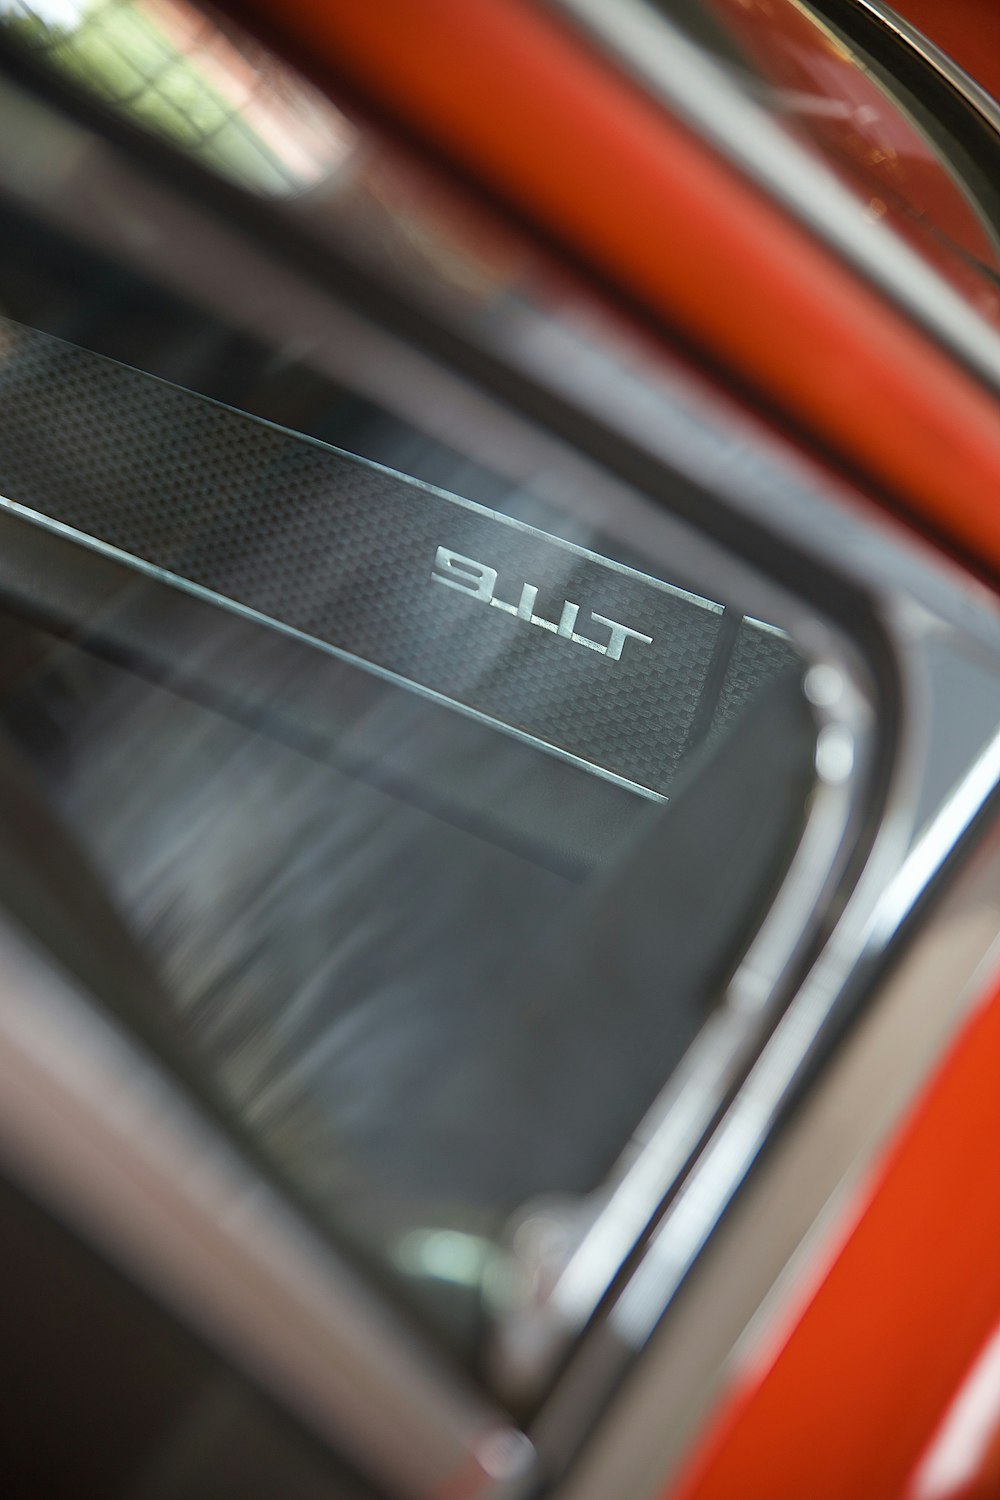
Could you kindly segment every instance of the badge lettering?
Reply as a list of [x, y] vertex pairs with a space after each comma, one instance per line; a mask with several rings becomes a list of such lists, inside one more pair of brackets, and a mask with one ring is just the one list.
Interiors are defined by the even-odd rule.
[[535, 613], [539, 589], [534, 584], [523, 583], [516, 606], [497, 596], [498, 571], [485, 564], [439, 546], [436, 553], [432, 579], [442, 585], [465, 593], [471, 597], [561, 638], [587, 648], [616, 661], [621, 660], [626, 642], [632, 640], [640, 644], [652, 644], [651, 637], [595, 612], [591, 612], [590, 621], [607, 629], [610, 635], [606, 644], [575, 631], [581, 606], [569, 600], [563, 600], [558, 620], [554, 621]]

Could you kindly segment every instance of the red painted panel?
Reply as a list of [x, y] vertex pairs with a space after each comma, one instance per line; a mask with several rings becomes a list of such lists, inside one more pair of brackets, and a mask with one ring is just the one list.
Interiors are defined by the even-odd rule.
[[824, 443], [840, 449], [996, 574], [1000, 569], [1000, 413], [995, 400], [769, 202], [553, 18], [521, 0], [381, 0], [374, 5], [348, 0], [254, 0], [271, 36], [331, 86], [344, 79], [421, 138], [433, 142], [657, 313], [685, 329]]
[[905, 1500], [995, 1500], [1000, 1493], [1000, 1328], [998, 1324], [984, 1344], [919, 1462], [905, 1493]]
[[735, 1389], [681, 1484], [670, 1490], [670, 1500], [868, 1500], [912, 1499], [910, 1480], [929, 1439], [1000, 1318], [1000, 988], [970, 1022], [891, 1148], [859, 1219], [825, 1277], [771, 1363]]
[[893, 8], [935, 43], [996, 98], [1000, 101], [1000, 9], [995, 0], [894, 0]]

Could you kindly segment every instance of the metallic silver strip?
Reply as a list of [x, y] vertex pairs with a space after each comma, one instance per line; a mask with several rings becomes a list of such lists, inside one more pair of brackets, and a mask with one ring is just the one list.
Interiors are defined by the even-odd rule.
[[622, 777], [598, 765], [421, 684], [216, 592], [182, 577], [57, 520], [0, 495], [0, 510], [8, 513], [122, 564], [132, 570], [255, 623], [260, 624], [324, 652], [385, 681], [404, 688], [497, 730], [512, 738], [654, 802], [662, 803], [668, 800], [665, 795]]
[[785, 640], [792, 640], [789, 632], [781, 627], [750, 615], [744, 615], [745, 622], [756, 628]]
[[990, 128], [1000, 134], [1000, 106], [990, 93], [979, 84], [932, 41], [896, 11], [882, 0], [851, 0], [855, 8], [867, 12], [911, 48], [942, 77], [944, 81], [970, 105]]
[[[805, 1004], [811, 1027], [799, 1027], [783, 1055], [803, 1067], [847, 980], [873, 949], [863, 947], [863, 925], [901, 866], [912, 837], [912, 789], [923, 738], [919, 695], [912, 680], [917, 665], [902, 655], [905, 723], [900, 726], [892, 789], [868, 860], [819, 959], [800, 984], [800, 961], [855, 846], [855, 821], [867, 794], [867, 773], [876, 743], [871, 707], [827, 642], [827, 658], [816, 660], [816, 639], [806, 685], [822, 725], [817, 742], [817, 785], [803, 838], [768, 914], [718, 1006], [641, 1125], [604, 1191], [574, 1210], [579, 1236], [561, 1268], [524, 1281], [544, 1286], [542, 1302], [514, 1313], [495, 1336], [500, 1390], [541, 1382], [569, 1332], [577, 1335], [606, 1292], [613, 1276], [678, 1177], [694, 1156], [690, 1179], [667, 1213], [602, 1327], [609, 1328], [618, 1352], [594, 1383], [586, 1376], [592, 1357], [586, 1337], [568, 1363], [567, 1374], [543, 1406], [532, 1435], [546, 1460], [565, 1462], [567, 1434], [585, 1432], [596, 1413], [586, 1407], [603, 1382], [613, 1380], [651, 1333], [747, 1169], [727, 1146], [712, 1153], [720, 1133], [731, 1127], [744, 1138], [747, 1090], [760, 1115], [761, 1133], [780, 1110], [791, 1080], [771, 1072], [756, 1090], [760, 1053]], [[531, 1318], [539, 1323], [531, 1348], [535, 1365], [502, 1364], [508, 1341], [515, 1350], [525, 1346], [524, 1325]], [[665, 1268], [655, 1249], [676, 1218], [683, 1254]], [[844, 737], [850, 757], [823, 757], [824, 735]], [[699, 1145], [723, 1105], [727, 1113], [706, 1148]], [[688, 1205], [702, 1215], [692, 1230]], [[725, 1102], [739, 1084], [733, 1105]]]
[[[669, 1448], [671, 1462], [679, 1456], [681, 1435], [692, 1436], [685, 1371], [672, 1364], [668, 1342], [675, 1312], [684, 1319], [687, 1295], [699, 1299], [700, 1276], [692, 1294], [681, 1285], [697, 1258], [712, 1254], [717, 1232], [725, 1233], [724, 1213], [772, 1131], [784, 1101], [811, 1057], [848, 978], [862, 982], [883, 951], [873, 946], [859, 953], [852, 907], [864, 914], [885, 880], [886, 860], [877, 856], [868, 865], [838, 929], [775, 1028], [693, 1170], [651, 1238], [649, 1246], [601, 1324], [588, 1336], [530, 1433], [544, 1461], [563, 1462], [573, 1454], [575, 1442], [596, 1416], [595, 1393], [627, 1368], [636, 1351], [645, 1345], [669, 1308], [658, 1358], [669, 1366], [673, 1392], [669, 1405], [664, 1384], [651, 1385], [651, 1368], [645, 1355], [634, 1372], [632, 1397], [615, 1406], [629, 1432], [625, 1446], [614, 1415], [598, 1444], [614, 1448], [614, 1475], [595, 1465], [606, 1493], [632, 1497], [644, 1494], [655, 1478], [651, 1469], [640, 1486], [635, 1471], [637, 1433], [659, 1452]], [[965, 935], [954, 948], [935, 951], [930, 935], [939, 916], [920, 932], [915, 949], [925, 956], [929, 947], [935, 964], [935, 982], [927, 1016], [939, 1038], [945, 1017], [954, 1026], [970, 1000]], [[868, 1151], [873, 1151], [895, 1115], [907, 1101], [917, 1081], [883, 1051], [868, 1086], [883, 1091], [871, 1121], [850, 1101], [851, 1124]], [[947, 831], [949, 849], [997, 784], [988, 771], [1000, 758], [1000, 735], [964, 780], [935, 829], [926, 836], [941, 851]], [[730, 1247], [729, 1275], [737, 1280], [727, 1295], [751, 1315], [757, 1306], [753, 1291], [742, 1293], [739, 1251]], [[709, 1342], [713, 1357], [698, 1356], [706, 1384], [716, 1391], [729, 1346], [720, 1350]], [[785, 1239], [765, 1229], [763, 1254], [782, 1262], [792, 1251]], [[568, 1494], [594, 1498], [589, 1455]], [[1000, 894], [1000, 830], [994, 825], [991, 883]], [[1000, 939], [996, 938], [996, 912], [985, 947], [1000, 959]], [[888, 905], [900, 910], [896, 880], [884, 882]], [[824, 1182], [831, 1163], [813, 1158], [816, 1182]], [[983, 944], [975, 949], [974, 977], [982, 982]], [[882, 1000], [866, 1024], [879, 1025]], [[921, 1067], [929, 1067], [934, 1052], [921, 1052]], [[711, 1325], [712, 1311], [700, 1302], [701, 1316]], [[913, 900], [923, 894], [903, 878]], [[661, 1493], [665, 1477], [661, 1465], [655, 1476]], [[657, 1417], [654, 1427], [649, 1409], [655, 1400]], [[797, 1227], [804, 1234], [812, 1221], [808, 1218]], [[906, 1027], [907, 1018], [897, 1016], [894, 1025]]]
[[869, 1010], [796, 1116], [794, 1128], [778, 1138], [700, 1258], [698, 1276], [684, 1288], [606, 1420], [560, 1492], [560, 1500], [646, 1500], [669, 1491], [671, 1475], [730, 1381], [766, 1358], [828, 1266], [866, 1193], [882, 1150], [912, 1098], [1000, 971], [1000, 824], [995, 819], [984, 842], [963, 866], [881, 991], [878, 1005]]
[[[872, 732], [866, 705], [851, 694], [846, 680], [833, 664], [822, 663], [810, 671], [831, 673], [840, 685], [826, 709], [817, 747], [817, 783], [801, 840], [773, 904], [729, 986], [718, 1011], [706, 1023], [681, 1066], [637, 1134], [638, 1151], [626, 1154], [599, 1214], [563, 1268], [548, 1297], [546, 1314], [578, 1333], [693, 1152], [725, 1096], [728, 1083], [748, 1064], [763, 1018], [782, 1003], [782, 977], [794, 966], [796, 951], [810, 933], [814, 912], [821, 911], [841, 880], [843, 858], [849, 850], [846, 834], [858, 791], [853, 782], [854, 755], [842, 776], [824, 773], [820, 751], [824, 734], [836, 729], [861, 751]], [[882, 849], [881, 863], [890, 869], [899, 852]]]
[[[646, 1339], [763, 1144], [791, 1086], [808, 1061], [830, 1012], [831, 997], [840, 992], [845, 978], [839, 933], [835, 933], [823, 955], [779, 1022], [732, 1107], [700, 1161], [696, 1180], [684, 1187], [654, 1235], [648, 1251], [612, 1313], [616, 1328], [627, 1341], [637, 1346]], [[869, 962], [883, 950], [945, 859], [1000, 782], [1000, 737], [998, 733], [886, 887], [863, 928], [864, 951]], [[850, 902], [851, 908], [863, 904], [860, 887]], [[861, 883], [865, 888], [871, 884], [870, 865]]]
[[985, 748], [966, 776], [923, 832], [873, 913], [867, 929], [867, 939], [878, 948], [884, 947], [906, 918], [929, 883], [1000, 783], [1000, 734]]
[[617, 0], [613, 7], [602, 0], [547, 0], [559, 12], [569, 17], [621, 64], [644, 90], [697, 130], [744, 174], [775, 198], [958, 358], [994, 392], [1000, 391], [1000, 336], [940, 277], [883, 224], [866, 220], [858, 202], [820, 160], [798, 145], [768, 113], [734, 84], [727, 72], [697, 49], [669, 20], [643, 0]]
[[524, 1474], [532, 1466], [532, 1446], [510, 1423], [415, 1344], [317, 1236], [184, 1098], [173, 1083], [73, 990], [4, 921], [0, 924], [0, 1157], [11, 1174], [45, 1199], [303, 1420], [396, 1494], [418, 1500], [457, 1495], [474, 1497], [500, 1478]]

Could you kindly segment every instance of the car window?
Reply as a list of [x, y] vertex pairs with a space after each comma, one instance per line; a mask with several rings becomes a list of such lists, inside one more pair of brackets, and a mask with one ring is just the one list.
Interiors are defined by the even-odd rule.
[[[50, 945], [65, 930], [64, 957], [210, 1095], [318, 1217], [420, 1306], [471, 1360], [480, 1359], [483, 1319], [503, 1315], [511, 1226], [535, 1199], [583, 1198], [601, 1185], [719, 997], [796, 849], [814, 776], [815, 721], [801, 690], [802, 661], [784, 632], [655, 573], [521, 520], [235, 411], [10, 321], [2, 326], [0, 484], [7, 549], [2, 702], [11, 798], [36, 812], [10, 860], [7, 899]], [[84, 881], [105, 894], [100, 920], [75, 895]], [[107, 972], [141, 960], [141, 994]]]

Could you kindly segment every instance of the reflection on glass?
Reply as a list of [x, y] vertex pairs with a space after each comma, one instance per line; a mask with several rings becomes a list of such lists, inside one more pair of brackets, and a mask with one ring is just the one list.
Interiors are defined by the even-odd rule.
[[995, 186], [901, 79], [896, 79], [842, 39], [813, 7], [795, 0], [709, 0], [703, 10], [723, 32], [730, 49], [737, 49], [748, 86], [855, 194], [863, 217], [886, 225], [930, 263], [987, 318], [1000, 322], [1000, 250]]
[[[0, 717], [7, 768], [37, 804], [38, 903], [19, 909], [21, 882], [0, 895], [46, 941], [55, 929], [77, 933], [65, 951], [91, 982], [79, 881], [52, 881], [45, 870], [86, 868], [121, 925], [120, 962], [136, 947], [153, 979], [100, 996], [187, 1074], [321, 1221], [473, 1361], [483, 1358], [490, 1321], [521, 1294], [507, 1232], [532, 1202], [590, 1194], [612, 1168], [716, 999], [795, 847], [812, 778], [812, 725], [774, 694], [800, 670], [783, 633], [646, 570], [613, 560], [613, 534], [589, 551], [9, 323], [0, 368], [3, 629], [0, 635]], [[434, 578], [438, 544], [461, 556], [457, 589]]]
[[268, 53], [234, 37], [182, 0], [0, 0], [0, 24], [51, 66], [241, 185], [274, 195], [299, 191], [336, 171], [350, 156], [357, 134], [337, 111]]
[[[662, 547], [646, 553], [634, 514], [627, 531], [593, 475], [586, 505], [505, 450], [491, 468], [450, 411], [425, 426], [418, 392], [400, 413], [355, 387], [349, 348], [334, 381], [288, 348], [239, 334], [144, 282], [135, 294], [112, 266], [12, 207], [18, 231], [2, 239], [4, 309], [22, 322], [0, 322], [0, 769], [34, 812], [21, 863], [38, 861], [31, 903], [15, 866], [0, 897], [102, 1000], [187, 1078], [340, 1242], [481, 1371], [489, 1364], [492, 1327], [569, 1253], [573, 1232], [717, 998], [788, 862], [813, 781], [813, 733], [796, 686], [801, 664], [783, 632], [728, 607]], [[554, 295], [535, 257], [342, 120], [268, 60], [173, 0], [32, 6], [0, 1], [3, 20], [51, 62], [246, 187], [294, 196], [294, 217], [449, 310], [512, 322], [532, 283]], [[577, 306], [577, 323], [550, 326], [597, 385], [625, 379]], [[137, 373], [137, 365], [283, 425], [272, 427]], [[91, 160], [66, 172], [84, 202], [93, 188]]]

